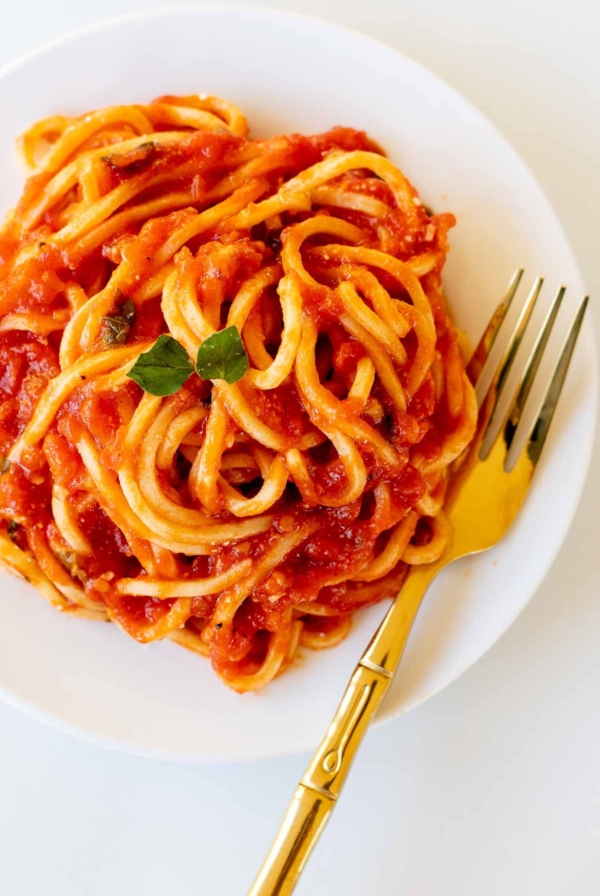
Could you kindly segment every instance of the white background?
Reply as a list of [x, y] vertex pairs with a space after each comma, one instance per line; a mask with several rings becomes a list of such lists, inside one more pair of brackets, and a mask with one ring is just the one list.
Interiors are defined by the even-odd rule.
[[[384, 893], [400, 896], [596, 896], [600, 891], [600, 531], [600, 448], [599, 441], [583, 501], [564, 547], [542, 587], [518, 621], [485, 658], [450, 688], [407, 716], [370, 733], [341, 802], [296, 892], [305, 896], [369, 896]], [[306, 756], [238, 766], [175, 765], [116, 754], [73, 740], [0, 705], [0, 890], [12, 896], [107, 896], [193, 896], [244, 896], [305, 764]], [[428, 66], [465, 94], [497, 124], [533, 169], [564, 223], [593, 298], [600, 300], [599, 248], [600, 226], [600, 21], [595, 0], [492, 0], [289, 0], [275, 5], [331, 19], [379, 37]], [[4, 13], [0, 33], [0, 64], [69, 29], [123, 11], [166, 4], [114, 0], [67, 0], [12, 3]]]

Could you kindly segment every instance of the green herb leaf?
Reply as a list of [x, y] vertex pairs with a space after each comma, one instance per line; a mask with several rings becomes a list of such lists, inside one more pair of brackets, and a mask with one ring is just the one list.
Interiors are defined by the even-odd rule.
[[178, 391], [193, 372], [193, 366], [184, 348], [172, 337], [168, 335], [161, 335], [149, 351], [141, 354], [127, 376], [140, 385], [143, 390], [156, 396], [165, 396], [170, 395]]
[[101, 319], [104, 325], [102, 336], [102, 340], [106, 346], [116, 344], [125, 344], [130, 330], [130, 326], [124, 318], [120, 316], [108, 316]]
[[57, 551], [56, 556], [62, 565], [70, 574], [72, 576], [79, 579], [84, 585], [87, 580], [87, 576], [83, 570], [78, 566], [76, 554], [73, 552], [67, 552]]
[[242, 378], [248, 369], [248, 358], [237, 327], [231, 326], [212, 335], [203, 342], [198, 351], [196, 363], [196, 370], [201, 379], [222, 379], [231, 385]]
[[127, 299], [120, 307], [118, 314], [101, 317], [103, 327], [102, 338], [105, 345], [120, 344], [125, 344], [136, 317], [136, 309], [132, 299]]
[[122, 316], [126, 319], [128, 323], [132, 324], [135, 320], [136, 316], [136, 308], [131, 298], [129, 298], [120, 306], [120, 316]]
[[7, 457], [3, 455], [0, 455], [0, 474], [4, 473], [9, 469], [11, 464]]
[[124, 153], [112, 153], [100, 157], [102, 161], [114, 170], [122, 169], [131, 172], [147, 161], [153, 156], [158, 144], [154, 141], [147, 141]]

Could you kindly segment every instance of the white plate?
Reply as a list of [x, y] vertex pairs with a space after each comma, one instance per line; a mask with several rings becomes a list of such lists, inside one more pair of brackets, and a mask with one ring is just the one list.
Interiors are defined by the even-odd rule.
[[[523, 264], [531, 274], [544, 273], [549, 284], [568, 283], [571, 300], [560, 319], [562, 326], [583, 290], [580, 275], [562, 229], [542, 191], [517, 155], [483, 115], [433, 75], [385, 45], [326, 23], [274, 11], [244, 8], [181, 8], [125, 17], [77, 33], [45, 47], [5, 69], [1, 77], [0, 208], [13, 204], [22, 186], [13, 161], [13, 138], [33, 120], [55, 113], [78, 113], [111, 103], [144, 102], [162, 93], [214, 92], [237, 102], [248, 116], [254, 135], [265, 136], [288, 131], [317, 132], [339, 123], [366, 129], [404, 170], [434, 210], [452, 209], [459, 219], [446, 272], [446, 293], [458, 324], [476, 339], [513, 268]], [[141, 647], [113, 626], [62, 617], [15, 579], [3, 574], [0, 583], [0, 690], [5, 698], [47, 721], [100, 743], [141, 754], [184, 760], [253, 758], [313, 749], [323, 733], [354, 664], [385, 608], [382, 604], [358, 615], [349, 638], [337, 649], [307, 654], [289, 671], [258, 694], [239, 696], [223, 687], [204, 660], [168, 642]], [[428, 597], [410, 642], [400, 675], [377, 720], [395, 717], [438, 692], [483, 655], [523, 609], [552, 563], [575, 510], [590, 457], [596, 400], [596, 361], [590, 324], [584, 330], [531, 497], [508, 538], [494, 551], [446, 570]]]

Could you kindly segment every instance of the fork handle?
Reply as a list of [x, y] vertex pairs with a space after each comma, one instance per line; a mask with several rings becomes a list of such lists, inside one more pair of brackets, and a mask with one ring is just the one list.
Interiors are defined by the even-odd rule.
[[399, 595], [394, 601], [354, 671], [332, 722], [295, 792], [278, 833], [248, 896], [290, 896], [313, 849], [335, 806], [355, 755], [370, 723], [389, 687], [401, 658], [415, 618], [429, 584], [446, 561], [442, 557], [437, 563], [412, 568]]

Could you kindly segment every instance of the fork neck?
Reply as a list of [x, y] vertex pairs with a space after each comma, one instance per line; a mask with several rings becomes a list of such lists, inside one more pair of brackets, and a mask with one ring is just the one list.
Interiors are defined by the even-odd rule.
[[[372, 669], [379, 669], [387, 676], [393, 676], [400, 661], [415, 618], [422, 600], [430, 584], [441, 569], [453, 560], [451, 545], [449, 545], [437, 562], [425, 565], [411, 567], [399, 595], [392, 604], [386, 616], [385, 621], [379, 628], [362, 658], [361, 663]], [[394, 632], [394, 637], [390, 639], [390, 632]]]

